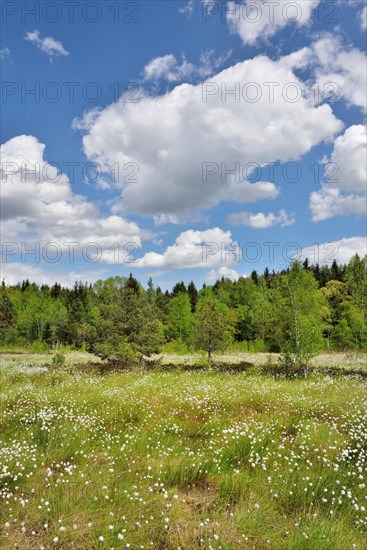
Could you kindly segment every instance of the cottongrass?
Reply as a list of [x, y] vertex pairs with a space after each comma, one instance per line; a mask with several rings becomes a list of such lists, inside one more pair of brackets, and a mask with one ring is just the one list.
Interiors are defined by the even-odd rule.
[[181, 372], [117, 373], [106, 375], [41, 372], [5, 368], [2, 377], [2, 404], [0, 466], [0, 493], [2, 512], [2, 548], [101, 548], [233, 549], [363, 549], [367, 547], [367, 494], [366, 490], [367, 444], [366, 382], [361, 379], [313, 375], [307, 380], [275, 380], [271, 377], [241, 374]]

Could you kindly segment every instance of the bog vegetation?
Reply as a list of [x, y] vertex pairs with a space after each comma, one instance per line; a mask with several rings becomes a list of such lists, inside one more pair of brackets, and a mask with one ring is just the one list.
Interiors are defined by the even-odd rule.
[[366, 378], [312, 374], [305, 378], [278, 378], [249, 371], [245, 373], [161, 371], [110, 372], [104, 375], [63, 368], [53, 369], [6, 360], [3, 355], [2, 392], [2, 411], [0, 429], [0, 488], [2, 536], [0, 546], [4, 549], [148, 549], [263, 550], [365, 550], [367, 541], [367, 453]]

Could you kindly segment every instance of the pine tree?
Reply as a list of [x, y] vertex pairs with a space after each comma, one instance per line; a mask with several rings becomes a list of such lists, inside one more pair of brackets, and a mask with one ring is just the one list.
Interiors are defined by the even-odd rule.
[[257, 271], [255, 270], [253, 270], [251, 274], [251, 278], [253, 282], [254, 282], [256, 286], [257, 285], [259, 281], [259, 277]]
[[140, 291], [140, 287], [139, 283], [136, 278], [133, 277], [132, 273], [130, 273], [129, 277], [126, 282], [126, 288], [127, 288], [131, 289], [134, 293], [138, 294]]
[[163, 328], [158, 316], [156, 306], [148, 299], [148, 293], [142, 290], [140, 286], [136, 286], [131, 277], [121, 286], [109, 286], [108, 291], [108, 296], [100, 306], [100, 314], [95, 320], [96, 337], [90, 344], [90, 350], [113, 363], [127, 365], [131, 363], [138, 362], [141, 357], [158, 351], [163, 341]]
[[184, 293], [187, 292], [186, 286], [185, 285], [183, 281], [182, 281], [175, 284], [172, 290], [171, 295], [173, 297], [180, 293]]
[[270, 273], [268, 268], [266, 267], [264, 271], [264, 272], [263, 276], [266, 284], [269, 289], [270, 283]]
[[303, 262], [302, 266], [305, 271], [308, 271], [310, 268], [310, 264], [308, 258], [305, 258], [304, 262]]
[[191, 281], [188, 286], [187, 289], [190, 301], [191, 306], [191, 310], [194, 314], [195, 311], [198, 298], [198, 292], [196, 287], [193, 281]]
[[14, 328], [15, 322], [15, 314], [14, 307], [12, 303], [7, 294], [5, 287], [2, 287], [0, 293], [0, 340], [5, 341]]

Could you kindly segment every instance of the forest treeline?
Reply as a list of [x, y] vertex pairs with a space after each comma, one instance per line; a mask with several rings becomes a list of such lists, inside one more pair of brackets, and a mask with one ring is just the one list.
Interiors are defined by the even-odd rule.
[[134, 362], [140, 357], [164, 350], [174, 352], [189, 352], [195, 349], [207, 350], [208, 356], [219, 350], [234, 349], [245, 351], [281, 352], [304, 363], [321, 350], [367, 350], [367, 276], [366, 259], [355, 255], [346, 266], [334, 261], [331, 266], [310, 265], [308, 261], [294, 263], [286, 270], [271, 273], [267, 268], [261, 275], [254, 270], [250, 277], [241, 277], [236, 281], [222, 278], [212, 286], [204, 285], [199, 291], [193, 282], [187, 285], [179, 281], [171, 291], [164, 292], [149, 279], [146, 290], [133, 276], [111, 278], [91, 284], [76, 282], [73, 288], [63, 287], [59, 284], [39, 286], [27, 280], [13, 286], [2, 284], [0, 292], [0, 342], [2, 346], [31, 345], [36, 349], [55, 348], [65, 345], [78, 349], [85, 349], [111, 361]]

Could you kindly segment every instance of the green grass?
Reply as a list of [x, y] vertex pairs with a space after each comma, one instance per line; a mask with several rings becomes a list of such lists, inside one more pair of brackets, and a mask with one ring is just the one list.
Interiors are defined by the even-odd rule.
[[367, 451], [366, 378], [313, 374], [307, 379], [288, 380], [264, 375], [230, 374], [223, 372], [121, 372], [100, 375], [71, 370], [70, 365], [76, 358], [67, 357], [68, 368], [58, 373], [43, 369], [41, 360], [27, 356], [27, 364], [20, 363], [20, 358], [2, 356], [1, 385], [2, 412], [1, 419], [0, 479], [2, 548], [37, 549], [108, 549], [112, 548], [207, 549], [343, 550], [367, 548], [367, 509], [366, 474]]

